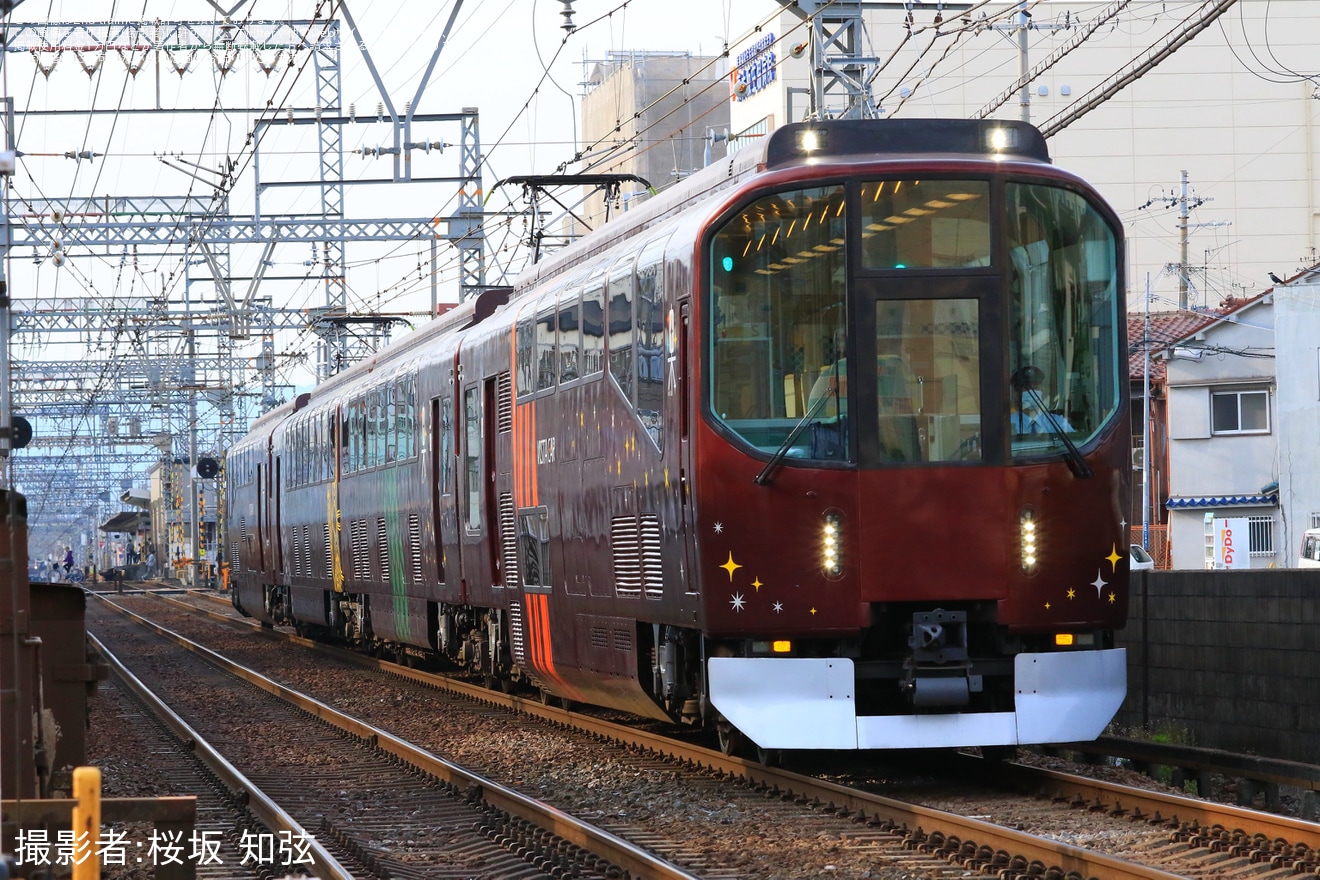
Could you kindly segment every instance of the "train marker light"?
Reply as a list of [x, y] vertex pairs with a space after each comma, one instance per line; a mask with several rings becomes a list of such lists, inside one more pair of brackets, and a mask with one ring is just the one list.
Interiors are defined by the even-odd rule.
[[1054, 638], [1055, 646], [1066, 647], [1074, 645], [1075, 640], [1073, 634], [1067, 633], [1056, 633]]
[[1034, 514], [1028, 509], [1022, 513], [1020, 526], [1021, 534], [1021, 558], [1023, 568], [1028, 571], [1034, 570], [1038, 560], [1038, 529]]
[[773, 653], [790, 653], [792, 650], [792, 642], [789, 640], [774, 640], [771, 645]]
[[836, 513], [826, 514], [822, 533], [823, 569], [827, 574], [836, 576], [841, 574], [840, 545], [840, 516]]
[[734, 259], [730, 256], [725, 256], [722, 260], [722, 266], [725, 272], [732, 272], [734, 265]]

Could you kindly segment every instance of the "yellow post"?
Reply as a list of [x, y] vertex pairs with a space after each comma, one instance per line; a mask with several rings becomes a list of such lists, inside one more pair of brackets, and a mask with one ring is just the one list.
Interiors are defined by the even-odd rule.
[[77, 767], [73, 773], [73, 796], [78, 801], [72, 812], [72, 822], [74, 854], [72, 880], [99, 880], [100, 874], [97, 852], [101, 815], [101, 771], [95, 767]]

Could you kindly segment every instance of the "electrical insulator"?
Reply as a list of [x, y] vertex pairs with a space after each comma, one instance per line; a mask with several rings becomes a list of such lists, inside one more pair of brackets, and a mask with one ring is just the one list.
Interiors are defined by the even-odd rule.
[[575, 32], [576, 27], [572, 19], [574, 10], [572, 8], [574, 0], [560, 0], [564, 7], [561, 14], [565, 20], [561, 26], [566, 32], [571, 33]]

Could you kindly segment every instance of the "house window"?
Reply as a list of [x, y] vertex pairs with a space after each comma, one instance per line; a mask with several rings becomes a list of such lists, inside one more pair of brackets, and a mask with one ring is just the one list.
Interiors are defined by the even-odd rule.
[[1270, 429], [1269, 418], [1269, 391], [1262, 389], [1256, 390], [1217, 392], [1212, 393], [1212, 433], [1219, 434], [1269, 433]]
[[1309, 515], [1309, 523], [1308, 530], [1313, 529], [1320, 528], [1320, 512], [1311, 512]]
[[1274, 532], [1274, 518], [1270, 515], [1248, 516], [1249, 548], [1249, 555], [1253, 557], [1262, 556], [1271, 556], [1275, 555]]

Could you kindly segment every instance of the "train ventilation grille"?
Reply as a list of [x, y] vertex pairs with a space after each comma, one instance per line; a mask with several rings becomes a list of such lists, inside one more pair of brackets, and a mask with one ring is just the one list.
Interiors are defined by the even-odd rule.
[[415, 584], [423, 584], [423, 571], [421, 541], [420, 518], [415, 514], [409, 514], [409, 535], [411, 559], [412, 579]]
[[663, 594], [663, 574], [661, 544], [661, 529], [658, 514], [645, 514], [640, 517], [640, 551], [642, 582], [648, 598], [661, 598]]
[[642, 586], [642, 569], [637, 520], [632, 516], [614, 517], [611, 521], [611, 545], [615, 577], [615, 586], [616, 594], [622, 596], [636, 596], [640, 594]]
[[378, 518], [377, 537], [380, 560], [381, 580], [387, 583], [391, 582], [390, 548], [385, 518]]
[[360, 520], [351, 522], [351, 530], [353, 561], [353, 575], [356, 580], [364, 579], [363, 575], [366, 547], [366, 524], [364, 520]]
[[522, 608], [522, 602], [515, 600], [509, 603], [509, 613], [510, 640], [513, 662], [522, 668], [527, 665]]
[[497, 429], [499, 433], [508, 433], [512, 431], [513, 419], [513, 401], [511, 373], [506, 371], [499, 374], [497, 378]]
[[301, 577], [303, 574], [303, 565], [302, 561], [304, 537], [302, 527], [296, 526], [293, 529], [292, 543], [293, 569], [293, 573], [295, 577]]
[[333, 561], [331, 545], [331, 535], [329, 523], [323, 523], [324, 544], [325, 578], [329, 579], [333, 577]]
[[303, 528], [303, 553], [304, 577], [311, 578], [313, 574], [311, 534], [312, 525], [308, 524]]
[[610, 645], [609, 631], [603, 627], [592, 627], [590, 630], [590, 643], [593, 648], [602, 649], [608, 649]]
[[499, 513], [500, 547], [503, 570], [503, 584], [512, 590], [518, 586], [518, 573], [515, 510], [512, 493], [502, 493], [499, 499]]
[[232, 571], [239, 571], [239, 543], [236, 541], [230, 543], [229, 552], [229, 564]]

